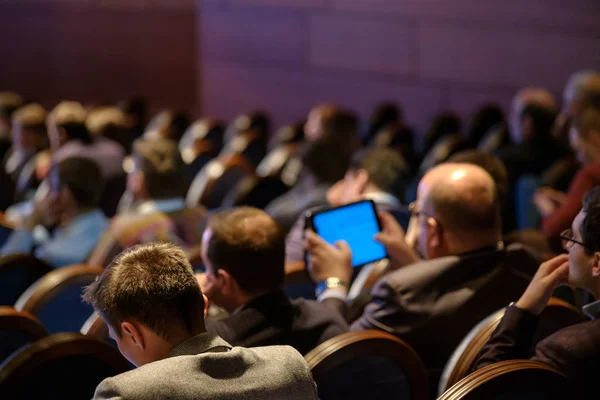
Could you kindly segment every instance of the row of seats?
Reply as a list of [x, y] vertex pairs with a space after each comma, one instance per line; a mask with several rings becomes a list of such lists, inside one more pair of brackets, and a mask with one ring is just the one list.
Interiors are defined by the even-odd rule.
[[[97, 384], [106, 377], [127, 371], [131, 367], [115, 348], [106, 342], [107, 334], [101, 319], [94, 316], [83, 326], [82, 333], [63, 333], [48, 335], [43, 325], [29, 313], [0, 306], [0, 331], [2, 347], [0, 370], [0, 393], [9, 393], [17, 398], [47, 398], [49, 392], [61, 399], [79, 398], [90, 396]], [[345, 333], [324, 342], [305, 356], [319, 390], [321, 399], [356, 398], [359, 393], [370, 393], [370, 398], [382, 398], [394, 392], [400, 398], [427, 400], [430, 396], [426, 370], [417, 353], [401, 339], [384, 332], [371, 330]], [[477, 355], [501, 319], [503, 309], [483, 321], [463, 341], [446, 367], [447, 377], [440, 386], [441, 399], [466, 399], [502, 398], [502, 394], [525, 392], [536, 398], [549, 398], [567, 387], [566, 378], [544, 364], [522, 360], [509, 361], [491, 365], [472, 374], [468, 373]], [[579, 311], [563, 301], [552, 298], [543, 316], [537, 341], [555, 329], [582, 321], [583, 317]], [[29, 379], [35, 379], [36, 385], [27, 385]]]

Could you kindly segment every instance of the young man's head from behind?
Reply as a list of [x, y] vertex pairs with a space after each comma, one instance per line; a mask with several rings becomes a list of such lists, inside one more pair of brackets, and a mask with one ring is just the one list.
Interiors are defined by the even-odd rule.
[[285, 247], [285, 237], [276, 222], [263, 211], [247, 207], [243, 207], [217, 213], [210, 219], [202, 240], [202, 252], [207, 274], [206, 294], [211, 301], [230, 312], [245, 304], [250, 300], [263, 294], [280, 289], [283, 285], [284, 277]]
[[206, 301], [193, 274], [192, 268], [183, 250], [174, 245], [166, 243], [156, 243], [134, 247], [118, 255], [96, 282], [89, 286], [84, 293], [84, 300], [92, 305], [108, 325], [111, 337], [116, 341], [122, 354], [135, 365], [139, 366], [165, 358], [172, 349], [182, 342], [205, 331], [204, 320]]
[[13, 114], [12, 123], [12, 136], [14, 149], [29, 152], [36, 152], [48, 146], [48, 137], [46, 127], [46, 111], [40, 104], [30, 104], [20, 108]]
[[406, 186], [410, 178], [410, 171], [402, 156], [397, 152], [393, 150], [384, 148], [378, 148], [359, 151], [355, 154], [345, 175], [340, 195], [338, 198], [340, 204], [331, 204], [334, 205], [340, 205], [345, 204], [363, 199], [365, 195], [375, 192], [384, 192], [392, 195], [399, 200], [403, 199]]
[[88, 158], [76, 157], [66, 159], [51, 167], [48, 177], [50, 202], [49, 203], [49, 208], [45, 211], [50, 214], [46, 216], [55, 222], [67, 221], [83, 213], [96, 209], [102, 197], [103, 193], [104, 184], [100, 169], [96, 162]]
[[154, 200], [184, 197], [187, 189], [185, 166], [176, 143], [168, 139], [159, 139], [153, 140], [139, 139], [133, 145], [133, 165], [128, 177], [128, 189], [133, 195], [136, 200]]
[[572, 287], [585, 289], [591, 292], [596, 297], [600, 296], [600, 186], [587, 192], [583, 201], [583, 207], [572, 223], [572, 228], [564, 232], [561, 236], [563, 239], [563, 248], [569, 252], [569, 283]]
[[569, 134], [569, 140], [571, 148], [575, 151], [578, 161], [584, 164], [590, 164], [600, 162], [600, 108], [596, 108], [590, 107], [582, 112], [574, 118]]

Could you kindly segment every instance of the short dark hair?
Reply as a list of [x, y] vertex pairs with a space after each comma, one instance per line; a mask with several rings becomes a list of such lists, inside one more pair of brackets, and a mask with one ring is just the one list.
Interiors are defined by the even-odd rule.
[[[211, 230], [212, 234], [207, 244], [206, 255], [214, 269], [224, 269], [235, 278], [240, 288], [247, 294], [276, 290], [282, 287], [284, 280], [285, 246], [285, 235], [275, 221], [263, 211], [255, 208], [247, 207], [242, 207], [220, 212], [212, 216], [208, 223], [207, 229]], [[249, 218], [256, 219], [251, 225], [244, 222]], [[264, 220], [259, 222], [259, 218]]]
[[57, 127], [63, 129], [66, 134], [70, 139], [75, 140], [79, 140], [85, 144], [89, 144], [93, 143], [93, 138], [86, 126], [84, 122], [69, 122], [61, 124], [57, 124]]
[[410, 179], [410, 172], [406, 163], [401, 154], [396, 151], [385, 148], [363, 149], [353, 156], [349, 169], [352, 170], [364, 170], [368, 173], [370, 182], [383, 191], [391, 194], [400, 199], [404, 198], [405, 189]]
[[139, 139], [134, 142], [133, 150], [133, 154], [136, 165], [144, 174], [144, 182], [149, 196], [153, 199], [162, 199], [167, 198], [180, 197], [185, 195], [187, 185], [185, 164], [182, 159], [177, 144], [169, 139], [162, 139], [158, 138], [153, 140]]
[[528, 118], [531, 120], [534, 132], [533, 136], [539, 138], [550, 138], [553, 126], [557, 116], [558, 116], [558, 112], [543, 106], [535, 104], [530, 104], [525, 107], [521, 113], [521, 120]]
[[127, 318], [132, 318], [150, 328], [153, 332], [167, 340], [171, 340], [179, 333], [185, 331], [193, 334], [204, 329], [204, 300], [190, 263], [182, 249], [170, 243], [153, 243], [133, 247], [119, 254], [96, 281], [85, 289], [83, 297], [112, 327], [120, 337], [120, 323]]
[[478, 150], [471, 149], [459, 152], [454, 155], [447, 161], [451, 163], [465, 163], [477, 165], [486, 171], [491, 176], [495, 183], [496, 187], [496, 191], [501, 205], [505, 203], [508, 193], [508, 173], [505, 164], [496, 155]]
[[94, 160], [88, 158], [78, 157], [72, 157], [59, 162], [57, 166], [58, 177], [61, 185], [67, 187], [73, 196], [80, 208], [93, 208], [97, 207], [102, 197], [104, 188], [104, 183], [100, 168]]
[[597, 109], [592, 107], [588, 107], [579, 115], [572, 119], [573, 125], [577, 131], [578, 134], [584, 137], [588, 135], [590, 131], [595, 131], [600, 133], [600, 108]]
[[358, 118], [351, 112], [339, 109], [335, 109], [324, 117], [322, 123], [322, 136], [314, 142], [307, 143], [301, 152], [301, 156], [303, 164], [313, 175], [319, 182], [334, 183], [343, 178], [348, 168], [353, 154], [360, 146], [360, 141], [358, 135]]
[[586, 251], [588, 254], [592, 252], [600, 251], [600, 186], [598, 186], [588, 191], [585, 195], [583, 201], [583, 210], [586, 215], [580, 226], [580, 232]]

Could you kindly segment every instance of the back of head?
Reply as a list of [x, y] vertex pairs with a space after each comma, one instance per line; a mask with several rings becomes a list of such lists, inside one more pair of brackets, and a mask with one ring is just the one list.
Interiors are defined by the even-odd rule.
[[452, 134], [456, 134], [461, 132], [461, 120], [459, 116], [451, 112], [445, 112], [436, 116], [426, 134], [424, 140], [424, 153], [428, 152], [435, 144], [438, 140], [447, 135]]
[[206, 246], [205, 253], [213, 269], [223, 269], [235, 278], [241, 290], [250, 295], [276, 290], [282, 287], [284, 279], [285, 245], [285, 236], [275, 221], [264, 212], [258, 209], [247, 207], [242, 207], [220, 212], [211, 217], [207, 227], [212, 233]]
[[56, 106], [48, 115], [47, 122], [49, 126], [53, 126], [64, 131], [68, 138], [72, 140], [79, 140], [82, 142], [87, 144], [92, 143], [92, 137], [85, 124], [87, 113], [85, 109], [80, 103], [69, 101], [63, 101]]
[[140, 139], [134, 142], [133, 151], [133, 156], [136, 169], [143, 173], [144, 182], [146, 190], [151, 199], [163, 199], [181, 197], [185, 196], [186, 186], [185, 164], [182, 159], [177, 145], [174, 141], [167, 139], [148, 140], [144, 139]]
[[477, 147], [481, 140], [491, 129], [505, 124], [505, 117], [501, 108], [495, 104], [489, 104], [482, 107], [476, 112], [471, 121], [467, 133], [467, 142], [470, 147]]
[[195, 335], [204, 331], [204, 300], [191, 266], [183, 250], [171, 243], [154, 243], [133, 247], [123, 252], [109, 265], [100, 278], [85, 290], [84, 300], [92, 305], [97, 312], [109, 323], [119, 337], [121, 336], [120, 324], [125, 319], [134, 319], [149, 328], [155, 333], [168, 341], [178, 337], [183, 333]]
[[409, 169], [405, 161], [399, 153], [393, 150], [385, 148], [375, 148], [362, 150], [356, 153], [352, 159], [349, 170], [362, 170], [366, 171], [369, 177], [369, 182], [374, 185], [382, 191], [393, 195], [399, 199], [403, 199], [406, 186], [411, 178]]
[[125, 129], [126, 123], [126, 118], [122, 111], [115, 107], [105, 107], [93, 110], [88, 115], [86, 119], [86, 125], [91, 134], [95, 136], [101, 136], [110, 137], [114, 135], [110, 132], [117, 130], [121, 130]]
[[181, 111], [165, 110], [156, 115], [150, 122], [144, 133], [144, 138], [149, 139], [160, 139], [160, 138], [173, 140], [177, 142], [181, 139], [191, 122], [190, 117], [185, 113]]
[[[520, 143], [525, 139], [530, 139], [534, 137], [547, 136], [547, 134], [540, 132], [543, 127], [544, 132], [549, 131], [546, 127], [542, 126], [547, 119], [552, 118], [553, 121], [558, 112], [558, 106], [554, 96], [547, 89], [534, 87], [526, 87], [517, 92], [512, 101], [510, 119], [510, 134], [513, 142]], [[524, 123], [528, 118], [531, 122], [529, 131], [524, 130]]]
[[127, 123], [129, 127], [139, 125], [144, 125], [146, 119], [147, 111], [147, 104], [145, 99], [141, 97], [134, 97], [120, 104], [120, 108], [128, 120]]
[[575, 108], [570, 110], [572, 114], [577, 114], [585, 108], [590, 107], [600, 108], [600, 72], [589, 70], [574, 73], [569, 79], [564, 89], [563, 93], [564, 101], [569, 108], [574, 103], [578, 104]]
[[302, 151], [301, 157], [304, 165], [318, 181], [322, 182], [333, 183], [343, 178], [348, 167], [352, 156], [360, 146], [358, 134], [358, 119], [354, 114], [348, 111], [338, 110], [322, 121], [322, 133], [320, 137], [314, 141], [308, 142]]
[[498, 157], [493, 154], [477, 150], [466, 150], [455, 154], [449, 159], [448, 163], [461, 163], [472, 164], [480, 167], [490, 175], [494, 181], [500, 205], [505, 203], [507, 197], [508, 187], [508, 173], [505, 165]]
[[402, 115], [401, 111], [395, 103], [391, 102], [386, 102], [377, 106], [369, 118], [366, 140], [368, 144], [374, 136], [382, 129], [388, 125], [395, 122], [402, 122]]
[[59, 180], [62, 186], [66, 186], [81, 209], [91, 209], [97, 207], [103, 195], [104, 184], [100, 168], [95, 161], [88, 158], [76, 157], [68, 158], [60, 162], [57, 166]]
[[501, 229], [499, 201], [493, 179], [483, 168], [469, 164], [455, 164], [447, 163], [436, 167], [426, 174], [422, 181], [427, 181], [428, 191], [428, 198], [424, 200], [430, 203], [437, 218], [440, 218], [443, 229], [451, 232], [459, 239], [467, 241], [477, 241], [499, 236]]
[[523, 110], [521, 114], [521, 121], [525, 120], [529, 121], [531, 131], [530, 138], [538, 140], [545, 140], [552, 139], [552, 128], [559, 112], [536, 104], [528, 104]]
[[10, 119], [14, 111], [15, 111], [24, 104], [22, 96], [17, 93], [13, 92], [0, 92], [0, 118], [6, 118]]
[[19, 124], [21, 127], [45, 134], [46, 130], [46, 120], [47, 116], [46, 111], [40, 104], [35, 103], [31, 103], [20, 108], [14, 112], [12, 119], [14, 124]]

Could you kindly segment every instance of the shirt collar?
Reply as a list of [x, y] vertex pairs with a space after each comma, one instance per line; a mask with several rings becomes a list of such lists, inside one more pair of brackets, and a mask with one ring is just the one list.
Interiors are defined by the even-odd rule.
[[161, 212], [166, 213], [173, 212], [181, 210], [185, 207], [185, 200], [182, 198], [170, 198], [172, 199], [150, 200], [145, 201], [138, 205], [137, 212], [141, 214], [149, 214], [157, 212]]
[[189, 355], [195, 355], [212, 351], [228, 351], [233, 347], [217, 335], [206, 332], [186, 340], [178, 345], [169, 352], [168, 357], [173, 357]]
[[363, 199], [368, 200], [372, 200], [378, 204], [387, 205], [393, 207], [397, 207], [401, 205], [400, 201], [396, 197], [391, 194], [384, 192], [371, 192], [363, 195]]
[[600, 300], [597, 300], [587, 305], [583, 306], [582, 310], [583, 310], [584, 314], [593, 320], [600, 316]]

